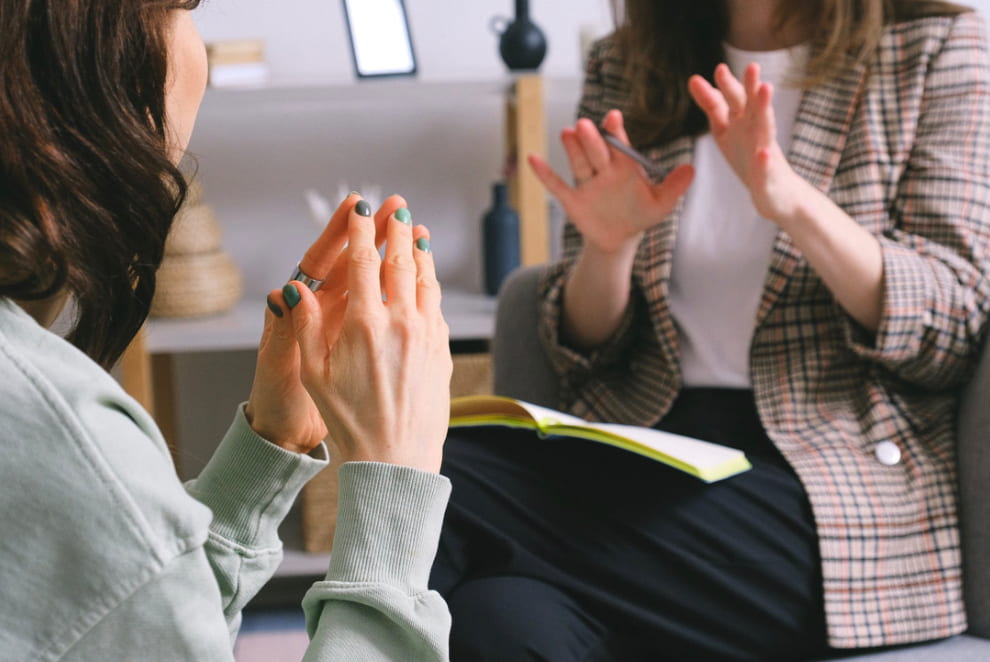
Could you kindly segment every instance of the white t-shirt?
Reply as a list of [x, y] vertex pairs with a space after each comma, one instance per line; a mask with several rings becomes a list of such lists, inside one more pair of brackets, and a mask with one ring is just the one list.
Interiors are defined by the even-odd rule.
[[[670, 288], [670, 306], [678, 330], [684, 386], [750, 387], [749, 350], [777, 228], [775, 224], [757, 215], [748, 192], [722, 155], [711, 134], [705, 134], [696, 141], [694, 156], [695, 178], [687, 193], [674, 247]], [[752, 61], [761, 64], [761, 79], [774, 85], [773, 106], [781, 149], [787, 152], [802, 90], [787, 85], [790, 79], [799, 76], [805, 69], [809, 53], [807, 44], [783, 50], [761, 52], [743, 51], [725, 44], [727, 63], [735, 76], [741, 81], [745, 67]]]

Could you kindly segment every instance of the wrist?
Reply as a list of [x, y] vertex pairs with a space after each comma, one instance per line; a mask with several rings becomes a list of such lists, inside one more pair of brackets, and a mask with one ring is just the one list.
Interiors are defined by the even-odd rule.
[[779, 205], [774, 214], [768, 219], [776, 224], [784, 231], [793, 238], [793, 234], [800, 231], [814, 215], [812, 210], [824, 194], [801, 177], [793, 172], [783, 189], [789, 192], [784, 204]]
[[644, 233], [639, 233], [624, 241], [613, 248], [605, 249], [590, 242], [584, 243], [579, 259], [597, 266], [606, 268], [613, 267], [621, 267], [632, 264]]

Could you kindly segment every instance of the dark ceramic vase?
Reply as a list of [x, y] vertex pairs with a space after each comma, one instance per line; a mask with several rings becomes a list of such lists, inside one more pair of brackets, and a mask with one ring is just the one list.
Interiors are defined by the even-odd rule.
[[529, 0], [515, 0], [515, 18], [511, 23], [505, 24], [505, 19], [494, 18], [492, 25], [497, 34], [500, 34], [499, 49], [501, 57], [510, 70], [514, 71], [523, 70], [537, 70], [545, 57], [547, 49], [547, 43], [543, 32], [529, 17]]
[[484, 282], [485, 291], [490, 295], [496, 295], [504, 279], [515, 269], [520, 266], [519, 227], [520, 222], [517, 212], [509, 205], [507, 185], [499, 181], [493, 187], [492, 207], [484, 214], [482, 222]]

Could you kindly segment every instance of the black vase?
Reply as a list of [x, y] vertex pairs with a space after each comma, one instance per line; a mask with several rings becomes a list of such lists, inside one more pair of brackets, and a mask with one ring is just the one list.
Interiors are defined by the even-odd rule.
[[482, 221], [483, 248], [484, 284], [485, 292], [493, 296], [497, 294], [504, 279], [515, 269], [520, 266], [519, 227], [519, 216], [509, 204], [506, 184], [500, 182], [493, 185], [493, 205], [485, 214]]
[[546, 55], [547, 43], [543, 31], [529, 18], [529, 0], [515, 0], [515, 19], [502, 30], [498, 28], [493, 20], [493, 28], [500, 34], [499, 49], [501, 57], [510, 70], [537, 70]]

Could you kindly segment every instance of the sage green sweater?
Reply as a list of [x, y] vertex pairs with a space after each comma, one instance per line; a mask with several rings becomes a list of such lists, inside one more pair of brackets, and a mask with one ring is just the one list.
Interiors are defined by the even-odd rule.
[[[230, 660], [243, 606], [273, 574], [283, 555], [276, 530], [303, 484], [327, 464], [325, 446], [314, 457], [287, 452], [255, 435], [240, 410], [202, 475], [184, 486], [177, 479], [168, 449], [150, 416], [102, 369], [60, 337], [43, 328], [13, 302], [0, 298], [0, 656], [4, 661], [87, 660]], [[311, 641], [305, 660], [446, 660], [449, 616], [444, 602], [426, 587], [450, 487], [446, 478], [407, 468], [375, 463], [350, 463], [340, 469], [340, 509], [334, 549], [327, 576], [309, 590], [303, 602]]]

